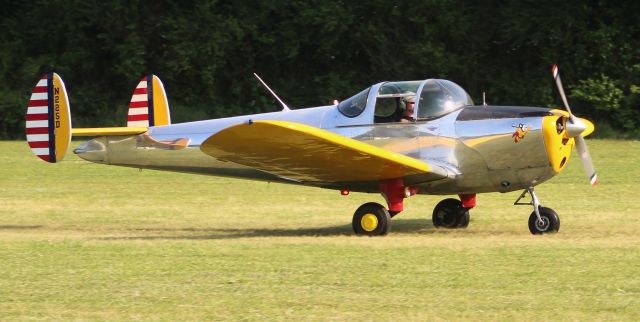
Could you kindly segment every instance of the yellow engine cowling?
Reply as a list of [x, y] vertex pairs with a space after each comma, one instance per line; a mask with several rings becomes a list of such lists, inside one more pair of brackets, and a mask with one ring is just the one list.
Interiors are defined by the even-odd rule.
[[[566, 129], [569, 115], [566, 111], [560, 110], [552, 110], [553, 116], [548, 116], [544, 117], [542, 123], [543, 137], [550, 164], [554, 171], [558, 173], [564, 169], [571, 155], [571, 152], [575, 144], [575, 140], [568, 136]], [[592, 122], [581, 118], [587, 127], [582, 134], [583, 137], [591, 134], [594, 130], [594, 126]]]

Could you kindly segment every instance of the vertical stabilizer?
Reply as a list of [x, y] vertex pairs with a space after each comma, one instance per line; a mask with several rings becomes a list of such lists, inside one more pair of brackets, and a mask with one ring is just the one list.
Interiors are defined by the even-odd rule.
[[71, 136], [71, 124], [68, 98], [63, 80], [55, 73], [51, 72], [44, 75], [38, 82], [34, 88], [28, 104], [26, 120], [26, 139], [33, 153], [43, 160], [51, 163], [55, 163], [61, 161], [69, 147]]
[[127, 127], [145, 127], [167, 125], [171, 124], [170, 117], [169, 106], [165, 90], [162, 81], [156, 76], [151, 74], [142, 78], [133, 93], [129, 107]]

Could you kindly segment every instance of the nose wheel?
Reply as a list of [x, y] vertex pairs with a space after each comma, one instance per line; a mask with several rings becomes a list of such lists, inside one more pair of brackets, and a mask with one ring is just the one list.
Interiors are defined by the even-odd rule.
[[357, 209], [353, 216], [352, 224], [354, 232], [358, 235], [373, 236], [387, 235], [391, 222], [390, 212], [383, 206], [374, 202], [370, 202], [364, 204]]
[[[532, 234], [536, 235], [554, 233], [558, 232], [560, 227], [560, 220], [558, 214], [553, 209], [541, 206], [533, 187], [524, 190], [514, 204], [515, 205], [532, 205], [534, 209], [529, 218], [528, 223], [529, 229]], [[524, 198], [528, 192], [531, 197], [531, 202], [527, 203], [521, 203], [520, 200]]]
[[531, 233], [535, 235], [549, 233], [554, 233], [558, 231], [560, 226], [560, 220], [558, 215], [555, 211], [550, 208], [543, 207], [539, 207], [538, 211], [539, 213], [540, 219], [539, 221], [538, 216], [535, 211], [531, 213], [528, 224]]

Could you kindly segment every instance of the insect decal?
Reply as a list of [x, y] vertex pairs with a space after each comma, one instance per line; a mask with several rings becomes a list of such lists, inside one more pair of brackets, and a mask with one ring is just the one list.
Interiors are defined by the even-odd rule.
[[520, 123], [516, 126], [511, 126], [517, 129], [516, 130], [513, 134], [512, 137], [513, 138], [515, 143], [519, 143], [526, 135], [530, 130], [532, 126]]

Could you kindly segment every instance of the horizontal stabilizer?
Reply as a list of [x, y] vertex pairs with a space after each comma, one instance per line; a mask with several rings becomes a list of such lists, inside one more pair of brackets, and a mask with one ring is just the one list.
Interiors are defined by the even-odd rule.
[[72, 129], [72, 136], [98, 136], [121, 135], [134, 135], [141, 134], [147, 132], [148, 128], [144, 127], [109, 127], [105, 128], [82, 128]]
[[318, 128], [298, 123], [282, 121], [257, 121], [230, 127], [219, 132], [206, 139], [200, 147], [203, 152], [221, 160], [233, 162], [294, 180], [312, 182], [364, 182], [428, 174], [433, 179], [446, 177], [446, 173], [434, 173], [429, 164], [419, 160]]
[[71, 123], [69, 109], [69, 104], [65, 86], [63, 81], [58, 74], [51, 72], [41, 77], [34, 88], [28, 104], [26, 119], [26, 139], [33, 153], [41, 159], [48, 162], [53, 163], [61, 161], [69, 147], [71, 138]]

